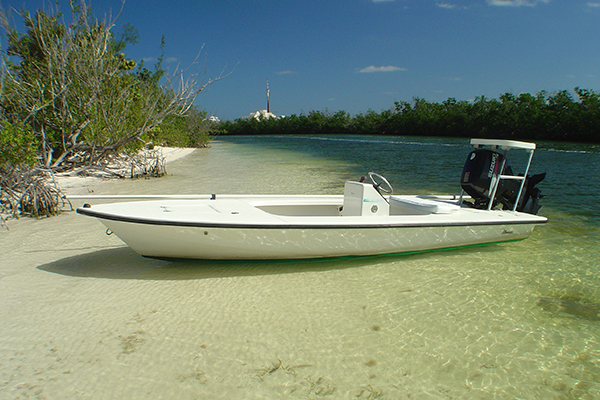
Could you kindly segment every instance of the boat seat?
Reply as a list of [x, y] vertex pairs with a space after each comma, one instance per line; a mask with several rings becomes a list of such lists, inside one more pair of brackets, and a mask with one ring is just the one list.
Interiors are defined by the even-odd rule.
[[390, 196], [389, 200], [390, 206], [390, 214], [393, 215], [412, 214], [416, 215], [425, 214], [447, 214], [459, 211], [460, 207], [459, 205], [433, 200], [411, 196], [410, 197], [396, 196]]

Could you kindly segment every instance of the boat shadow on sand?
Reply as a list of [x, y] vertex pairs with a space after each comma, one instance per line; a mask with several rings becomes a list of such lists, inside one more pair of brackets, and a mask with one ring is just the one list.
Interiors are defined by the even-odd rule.
[[384, 262], [395, 262], [399, 258], [428, 257], [423, 253], [388, 256], [378, 256], [326, 259], [297, 260], [249, 261], [222, 261], [148, 258], [139, 255], [127, 247], [100, 250], [61, 259], [36, 267], [40, 270], [67, 276], [93, 278], [117, 279], [164, 280], [188, 280], [248, 276], [254, 276], [334, 270], [362, 267]]

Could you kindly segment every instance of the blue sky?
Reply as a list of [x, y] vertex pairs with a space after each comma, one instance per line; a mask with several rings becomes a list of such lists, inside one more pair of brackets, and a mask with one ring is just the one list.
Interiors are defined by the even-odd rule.
[[[160, 53], [160, 36], [165, 35], [165, 68], [188, 67], [202, 48], [199, 63], [194, 70], [216, 78], [223, 70], [231, 74], [207, 88], [197, 99], [197, 106], [222, 119], [234, 119], [266, 107], [266, 80], [269, 80], [271, 110], [280, 115], [307, 113], [312, 110], [346, 111], [353, 115], [371, 109], [379, 112], [393, 107], [395, 101], [410, 101], [414, 96], [440, 102], [448, 98], [471, 100], [478, 96], [493, 98], [507, 92], [513, 93], [568, 90], [578, 87], [600, 90], [600, 0], [307, 0], [291, 1], [253, 0], [245, 1], [223, 0], [201, 1], [127, 0], [115, 27], [129, 23], [137, 28], [140, 38], [138, 43], [125, 49], [128, 57], [152, 65]], [[114, 17], [122, 7], [120, 0], [96, 0], [91, 2], [95, 16], [101, 17], [111, 12]], [[5, 9], [23, 7], [31, 11], [54, 2], [27, 0], [12, 1], [0, 0]], [[61, 1], [61, 10], [67, 13], [67, 1]]]

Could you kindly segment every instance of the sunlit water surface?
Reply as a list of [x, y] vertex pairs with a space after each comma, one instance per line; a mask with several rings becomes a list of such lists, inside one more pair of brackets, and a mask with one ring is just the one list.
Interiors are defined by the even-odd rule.
[[[69, 254], [54, 254], [51, 261], [32, 267], [62, 290], [48, 291], [55, 305], [49, 306], [42, 294], [28, 293], [37, 305], [15, 305], [8, 311], [34, 313], [34, 320], [23, 316], [6, 329], [17, 336], [30, 335], [38, 353], [15, 337], [13, 354], [4, 347], [3, 386], [16, 398], [37, 392], [47, 398], [231, 399], [328, 398], [360, 399], [437, 398], [494, 398], [551, 399], [600, 398], [600, 231], [599, 188], [600, 150], [593, 146], [538, 143], [531, 173], [548, 172], [547, 178], [539, 185], [545, 195], [541, 214], [549, 217], [549, 224], [537, 227], [530, 238], [521, 242], [413, 255], [301, 262], [247, 262], [164, 261], [141, 258], [112, 236], [108, 238], [99, 222], [68, 212], [52, 228], [64, 232], [67, 226], [73, 227]], [[343, 192], [344, 181], [374, 171], [386, 176], [398, 194], [457, 194], [461, 168], [470, 148], [467, 139], [394, 138], [374, 136], [271, 137], [226, 137], [168, 166], [169, 176], [160, 179], [116, 182], [98, 187], [97, 194], [192, 193], [334, 194]], [[36, 327], [51, 332], [44, 337], [31, 333]], [[513, 167], [523, 165], [524, 157], [512, 159]]]

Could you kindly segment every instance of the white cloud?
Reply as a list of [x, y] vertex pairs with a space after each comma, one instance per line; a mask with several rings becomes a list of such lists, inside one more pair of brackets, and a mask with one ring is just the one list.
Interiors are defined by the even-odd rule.
[[587, 2], [587, 4], [589, 7], [596, 8], [600, 8], [600, 2]]
[[489, 5], [496, 6], [516, 6], [514, 7], [523, 6], [535, 6], [540, 2], [549, 4], [550, 0], [486, 0]]
[[388, 72], [405, 71], [408, 69], [394, 66], [383, 66], [377, 67], [372, 65], [365, 68], [360, 69], [356, 72], [361, 73], [369, 73]]
[[169, 57], [165, 59], [165, 61], [167, 64], [174, 63], [178, 62], [178, 58], [174, 57]]
[[396, 1], [394, 0], [371, 0], [375, 3], [382, 2], [387, 2]]
[[452, 3], [445, 3], [441, 2], [436, 4], [438, 7], [448, 9], [469, 9], [469, 6], [462, 5], [462, 6], [457, 5]]
[[296, 71], [288, 70], [284, 70], [282, 71], [276, 71], [275, 73], [278, 75], [286, 75], [297, 74], [297, 72]]
[[446, 3], [437, 3], [437, 6], [441, 8], [452, 9], [454, 9], [458, 7], [454, 4]]
[[457, 4], [451, 3], [436, 3], [436, 5], [440, 8], [444, 8], [447, 10], [467, 10], [472, 7], [470, 6], [466, 6], [462, 5], [462, 6]]

